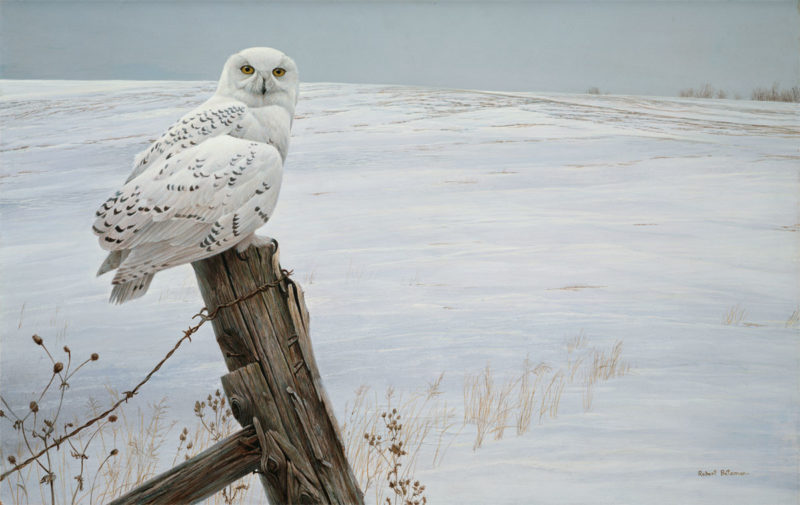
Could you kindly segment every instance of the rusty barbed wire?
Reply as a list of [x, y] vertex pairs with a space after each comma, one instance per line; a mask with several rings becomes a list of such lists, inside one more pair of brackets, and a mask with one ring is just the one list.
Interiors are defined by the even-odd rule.
[[54, 439], [53, 443], [47, 444], [38, 452], [0, 475], [1, 482], [9, 475], [24, 468], [35, 461], [53, 448], [57, 448], [63, 443], [85, 429], [107, 417], [119, 407], [137, 394], [140, 388], [150, 380], [160, 369], [169, 358], [174, 354], [184, 341], [191, 340], [191, 336], [195, 333], [207, 322], [216, 318], [221, 309], [232, 307], [274, 287], [279, 287], [283, 281], [291, 281], [292, 270], [280, 269], [281, 276], [270, 282], [264, 283], [251, 292], [226, 303], [217, 306], [213, 311], [209, 312], [208, 307], [204, 307], [191, 319], [200, 318], [200, 322], [184, 330], [184, 334], [173, 347], [151, 370], [135, 387], [122, 393], [122, 398], [115, 402], [110, 408], [87, 421], [83, 424], [62, 436]]

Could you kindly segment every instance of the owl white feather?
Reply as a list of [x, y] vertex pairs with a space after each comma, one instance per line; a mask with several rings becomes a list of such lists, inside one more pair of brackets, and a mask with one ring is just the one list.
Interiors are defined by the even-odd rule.
[[235, 246], [241, 251], [264, 240], [254, 234], [270, 217], [277, 202], [298, 93], [299, 79], [296, 65], [288, 56], [272, 48], [249, 48], [231, 56], [226, 62], [215, 94], [207, 101], [184, 116], [136, 158], [133, 171], [124, 185], [98, 209], [93, 227], [101, 246], [111, 252], [98, 271], [98, 275], [116, 269], [110, 301], [119, 304], [141, 296], [146, 292], [155, 273], [166, 268], [207, 258]]

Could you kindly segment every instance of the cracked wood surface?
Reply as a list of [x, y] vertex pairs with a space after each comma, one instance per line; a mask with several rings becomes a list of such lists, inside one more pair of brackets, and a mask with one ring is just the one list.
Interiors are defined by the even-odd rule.
[[109, 505], [179, 504], [196, 503], [219, 491], [229, 484], [255, 471], [260, 468], [261, 453], [258, 436], [253, 426], [248, 426], [190, 459], [147, 481], [125, 495], [113, 501]]
[[[362, 505], [363, 497], [348, 462], [329, 400], [322, 385], [309, 336], [309, 319], [301, 288], [287, 277], [279, 285], [219, 311], [212, 324], [230, 374], [223, 377], [223, 385], [238, 421], [244, 426], [255, 425], [263, 452], [261, 458], [261, 480], [271, 505], [306, 503]], [[242, 256], [231, 250], [193, 264], [201, 293], [209, 311], [253, 292], [262, 286], [284, 277], [279, 262], [277, 242], [265, 247], [251, 247]]]

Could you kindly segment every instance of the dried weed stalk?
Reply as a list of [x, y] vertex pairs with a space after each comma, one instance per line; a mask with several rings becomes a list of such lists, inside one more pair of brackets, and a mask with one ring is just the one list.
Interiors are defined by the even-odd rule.
[[[85, 504], [106, 503], [128, 492], [164, 470], [159, 459], [165, 452], [168, 434], [175, 423], [167, 421], [166, 399], [149, 406], [147, 410], [138, 409], [135, 415], [129, 415], [125, 409], [120, 409], [94, 423], [88, 428], [69, 437], [64, 437], [78, 422], [62, 422], [62, 407], [76, 373], [85, 366], [100, 358], [96, 352], [74, 366], [71, 349], [64, 345], [62, 359], [57, 359], [37, 334], [32, 341], [43, 350], [50, 362], [49, 379], [38, 394], [24, 407], [12, 406], [0, 395], [3, 406], [0, 417], [11, 424], [19, 439], [14, 454], [3, 455], [3, 471], [8, 471], [5, 494], [12, 505], [49, 504]], [[191, 432], [187, 427], [179, 435], [180, 442], [172, 462], [173, 466], [181, 454], [187, 458], [205, 449], [236, 430], [223, 394], [217, 391], [195, 405], [196, 425]], [[230, 485], [209, 499], [206, 503], [233, 505], [243, 503], [249, 488], [249, 477]], [[99, 403], [91, 397], [87, 403], [88, 414], [96, 418], [102, 411]], [[113, 404], [126, 396], [108, 388]], [[33, 464], [19, 468], [19, 462], [33, 456]]]
[[406, 458], [409, 454], [400, 414], [394, 407], [391, 411], [381, 413], [382, 426], [379, 434], [372, 432], [366, 432], [363, 437], [367, 442], [370, 450], [384, 463], [386, 469], [385, 476], [386, 482], [392, 494], [383, 500], [379, 500], [375, 503], [383, 503], [387, 505], [424, 505], [428, 502], [424, 494], [425, 488], [418, 480], [414, 480], [409, 476], [412, 465], [404, 465], [404, 460], [409, 459], [413, 460], [414, 456]]
[[[356, 392], [354, 401], [346, 406], [346, 420], [341, 429], [348, 459], [363, 491], [374, 493], [376, 504], [385, 504], [387, 494], [398, 503], [423, 503], [421, 493], [416, 496], [413, 475], [420, 458], [420, 452], [424, 445], [434, 444], [430, 465], [435, 466], [439, 464], [456, 435], [455, 411], [439, 398], [443, 374], [428, 385], [427, 391], [411, 395], [408, 399], [396, 395], [390, 386], [382, 398], [365, 386], [360, 387]], [[403, 454], [394, 454], [399, 460], [393, 461], [391, 448], [395, 444], [401, 447]], [[400, 462], [402, 467], [393, 472], [394, 462]], [[401, 425], [398, 418], [401, 413], [404, 419]], [[389, 486], [393, 481], [395, 487]]]
[[[194, 407], [194, 415], [197, 421], [193, 431], [185, 426], [178, 435], [179, 442], [173, 462], [173, 466], [181, 455], [187, 460], [235, 432], [238, 427], [230, 409], [226, 406], [227, 400], [218, 388], [213, 395], [209, 394], [204, 400], [196, 401]], [[251, 476], [230, 484], [208, 499], [206, 503], [217, 505], [222, 504], [230, 505], [243, 502], [249, 492]]]
[[[87, 480], [91, 468], [96, 471], [119, 453], [114, 447], [101, 456], [99, 466], [92, 465], [87, 454], [90, 446], [107, 426], [115, 424], [118, 418], [112, 415], [95, 423], [88, 429], [70, 438], [64, 436], [74, 430], [75, 422], [65, 422], [62, 418], [62, 407], [72, 379], [85, 366], [100, 359], [96, 352], [75, 365], [71, 349], [65, 345], [62, 350], [63, 354], [58, 360], [49, 350], [42, 337], [33, 334], [32, 341], [49, 358], [49, 378], [39, 393], [24, 406], [12, 407], [4, 397], [0, 396], [3, 408], [0, 412], [0, 417], [10, 423], [18, 438], [16, 454], [7, 455], [2, 461], [3, 471], [11, 499], [16, 503], [47, 503], [51, 505], [84, 503], [90, 498], [95, 483]], [[19, 463], [28, 459], [36, 463], [26, 468]], [[55, 446], [57, 450], [45, 450]]]

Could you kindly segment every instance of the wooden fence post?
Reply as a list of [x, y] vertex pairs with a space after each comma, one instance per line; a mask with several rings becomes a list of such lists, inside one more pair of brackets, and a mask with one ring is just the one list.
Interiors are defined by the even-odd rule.
[[302, 291], [279, 266], [277, 241], [266, 247], [251, 247], [243, 257], [231, 250], [193, 264], [200, 289], [210, 314], [215, 334], [230, 373], [221, 378], [233, 414], [244, 429], [183, 463], [151, 479], [113, 501], [110, 505], [171, 505], [197, 502], [253, 471], [258, 472], [271, 505], [363, 505], [363, 495], [346, 458], [339, 431], [314, 358], [308, 332], [309, 322]]
[[[243, 426], [254, 425], [261, 449], [262, 484], [272, 505], [297, 504], [363, 505], [363, 496], [346, 457], [340, 434], [315, 361], [309, 336], [309, 322], [302, 291], [280, 268], [277, 241], [268, 246], [250, 248], [241, 256], [232, 249], [193, 264], [202, 296], [210, 313], [222, 305], [212, 323], [217, 340], [230, 373], [222, 379], [235, 417]], [[227, 307], [230, 302], [260, 290], [257, 294]]]

